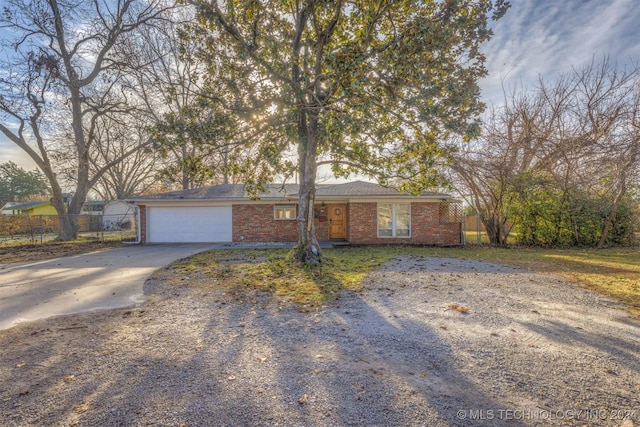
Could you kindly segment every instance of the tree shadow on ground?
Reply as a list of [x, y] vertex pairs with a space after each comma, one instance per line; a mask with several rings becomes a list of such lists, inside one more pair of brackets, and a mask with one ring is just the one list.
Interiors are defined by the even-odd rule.
[[[143, 425], [147, 424], [200, 426], [245, 425], [374, 425], [397, 426], [417, 425], [444, 426], [547, 425], [536, 420], [499, 419], [497, 410], [514, 407], [515, 403], [548, 404], [531, 382], [541, 382], [550, 395], [568, 393], [579, 385], [561, 378], [535, 376], [547, 368], [546, 349], [510, 344], [525, 335], [508, 329], [525, 329], [564, 345], [556, 334], [566, 334], [583, 348], [593, 346], [622, 361], [637, 356], [637, 346], [631, 348], [620, 338], [601, 339], [592, 329], [567, 331], [568, 325], [522, 320], [521, 313], [537, 306], [540, 294], [518, 296], [516, 285], [508, 299], [505, 290], [513, 286], [496, 274], [476, 269], [478, 286], [457, 276], [476, 266], [439, 260], [430, 268], [416, 259], [415, 265], [404, 269], [391, 261], [386, 270], [368, 280], [363, 292], [345, 292], [336, 303], [307, 313], [266, 292], [254, 291], [239, 292], [213, 287], [205, 289], [151, 281], [144, 287], [149, 301], [139, 307], [51, 319], [27, 324], [0, 333], [0, 348], [11, 349], [0, 356], [0, 413], [9, 425]], [[495, 313], [475, 312], [473, 302], [481, 297], [492, 299]], [[468, 315], [442, 308], [450, 298], [472, 308]], [[523, 272], [508, 271], [508, 280], [530, 280]], [[624, 381], [614, 379], [606, 391], [616, 391]], [[589, 364], [578, 366], [577, 377], [589, 371]], [[486, 326], [491, 315], [500, 322]], [[393, 281], [388, 272], [398, 273]], [[510, 358], [519, 364], [506, 364]]]
[[51, 319], [19, 326], [0, 335], [1, 346], [15, 350], [2, 356], [2, 418], [17, 425], [130, 425], [150, 423], [185, 425], [491, 425], [456, 418], [456, 409], [469, 404], [492, 407], [496, 405], [450, 365], [451, 351], [427, 325], [408, 320], [392, 320], [354, 294], [345, 295], [340, 304], [312, 313], [303, 313], [262, 291], [240, 295], [226, 291], [205, 295], [189, 289], [173, 286], [152, 297], [152, 301], [139, 307]]

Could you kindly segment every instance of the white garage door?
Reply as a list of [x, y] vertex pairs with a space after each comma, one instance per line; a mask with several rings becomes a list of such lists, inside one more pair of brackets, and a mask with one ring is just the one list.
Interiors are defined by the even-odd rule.
[[147, 229], [148, 243], [176, 243], [199, 242], [232, 242], [232, 206], [223, 207], [150, 207], [148, 212]]

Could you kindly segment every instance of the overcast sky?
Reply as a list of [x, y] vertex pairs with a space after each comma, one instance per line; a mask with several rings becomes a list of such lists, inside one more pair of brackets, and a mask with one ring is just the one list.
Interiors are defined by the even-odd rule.
[[[499, 103], [502, 97], [502, 84], [509, 88], [516, 86], [534, 87], [540, 75], [547, 81], [555, 80], [559, 74], [570, 72], [572, 66], [579, 67], [591, 61], [595, 57], [598, 61], [606, 54], [621, 67], [640, 61], [640, 0], [511, 0], [512, 6], [501, 20], [493, 24], [495, 36], [484, 48], [487, 58], [489, 76], [480, 82], [486, 102]], [[12, 160], [26, 169], [35, 168], [34, 164], [11, 143], [0, 137], [0, 163]]]

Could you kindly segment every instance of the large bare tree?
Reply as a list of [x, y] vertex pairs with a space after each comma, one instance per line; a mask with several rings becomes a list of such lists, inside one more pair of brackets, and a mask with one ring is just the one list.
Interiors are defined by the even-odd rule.
[[[51, 186], [54, 205], [60, 218], [60, 240], [69, 240], [76, 237], [78, 228], [77, 219], [90, 189], [108, 169], [139, 149], [135, 146], [93, 170], [91, 156], [98, 151], [93, 146], [98, 143], [96, 128], [103, 117], [127, 108], [131, 97], [127, 82], [130, 66], [127, 59], [136, 55], [126, 51], [125, 38], [132, 36], [140, 27], [154, 24], [170, 6], [155, 0], [7, 0], [4, 13], [0, 17], [0, 27], [10, 31], [15, 37], [4, 41], [6, 56], [0, 59], [2, 71], [0, 75], [0, 112], [3, 116], [0, 131], [30, 156], [46, 176]], [[68, 207], [63, 202], [63, 188], [57, 173], [52, 155], [57, 150], [58, 155], [68, 149], [68, 160], [74, 163], [74, 196]], [[69, 135], [69, 140], [61, 147], [58, 140], [60, 135]]]
[[547, 88], [543, 92], [531, 93], [524, 92], [505, 94], [504, 104], [497, 106], [493, 106], [485, 118], [481, 137], [469, 143], [459, 142], [450, 167], [453, 173], [452, 181], [469, 204], [476, 209], [487, 232], [491, 245], [505, 245], [514, 224], [510, 214], [514, 198], [514, 189], [518, 184], [518, 180], [532, 170], [537, 170], [553, 163], [560, 148], [551, 141], [558, 129], [562, 114], [565, 110], [569, 100], [567, 94], [572, 92], [574, 84], [565, 80], [560, 80], [555, 86]]
[[135, 76], [136, 88], [152, 119], [148, 126], [149, 134], [154, 143], [154, 149], [161, 157], [155, 166], [160, 179], [173, 183], [178, 183], [184, 189], [206, 184], [210, 178], [208, 171], [194, 173], [195, 166], [209, 163], [210, 153], [190, 138], [187, 131], [194, 123], [189, 124], [184, 131], [171, 136], [161, 124], [167, 122], [193, 104], [199, 93], [201, 76], [205, 67], [203, 63], [195, 58], [189, 40], [181, 36], [184, 25], [195, 20], [195, 9], [188, 5], [181, 5], [172, 10], [168, 19], [158, 25], [145, 27], [138, 31], [138, 36], [127, 41], [131, 51], [138, 53], [131, 61], [137, 64]]
[[[555, 230], [548, 243], [557, 244], [563, 231], [563, 218], [572, 217], [569, 204], [578, 196], [598, 200], [605, 217], [596, 245], [604, 247], [621, 203], [638, 182], [638, 169], [640, 164], [638, 124], [640, 117], [638, 107], [640, 87], [640, 69], [634, 68], [621, 70], [605, 58], [576, 69], [551, 83], [540, 80], [537, 87], [506, 95], [504, 103], [494, 107], [484, 121], [482, 137], [469, 144], [459, 144], [451, 166], [452, 180], [458, 189], [478, 211], [492, 244], [504, 245], [516, 220], [513, 215], [515, 204], [530, 204], [530, 212], [541, 211], [545, 202], [533, 196], [548, 190], [556, 197], [552, 208], [544, 211], [545, 221], [554, 224]], [[574, 241], [579, 241], [577, 221], [573, 215], [573, 227]]]
[[[149, 123], [148, 118], [126, 115], [122, 117], [104, 117], [97, 126], [96, 140], [100, 142], [94, 145], [91, 157], [91, 168], [95, 176], [106, 165], [112, 164], [99, 177], [92, 189], [104, 200], [121, 200], [149, 192], [157, 188], [157, 167], [161, 163], [159, 157], [150, 146], [148, 129]], [[123, 159], [114, 163], [114, 159]]]
[[640, 166], [640, 73], [640, 67], [620, 70], [606, 59], [598, 63], [594, 62], [576, 71], [578, 106], [576, 115], [580, 120], [582, 136], [586, 146], [584, 164], [585, 175], [591, 177], [590, 188], [597, 191], [606, 204], [606, 214], [597, 245], [600, 248], [605, 246], [620, 205], [633, 189], [637, 189]]

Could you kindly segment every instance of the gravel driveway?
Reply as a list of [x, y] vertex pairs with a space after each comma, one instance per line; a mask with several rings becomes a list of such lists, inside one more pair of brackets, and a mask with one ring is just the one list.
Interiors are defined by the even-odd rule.
[[265, 293], [236, 293], [207, 289], [201, 284], [167, 285], [161, 273], [145, 284], [146, 303], [134, 308], [82, 314], [29, 323], [0, 332], [0, 425], [19, 426], [65, 425], [98, 426], [158, 425], [163, 426], [494, 426], [632, 426], [640, 423], [640, 324], [612, 302], [553, 277], [490, 263], [458, 259], [405, 257], [392, 260], [369, 277], [362, 292], [344, 294], [335, 304], [307, 313]]

